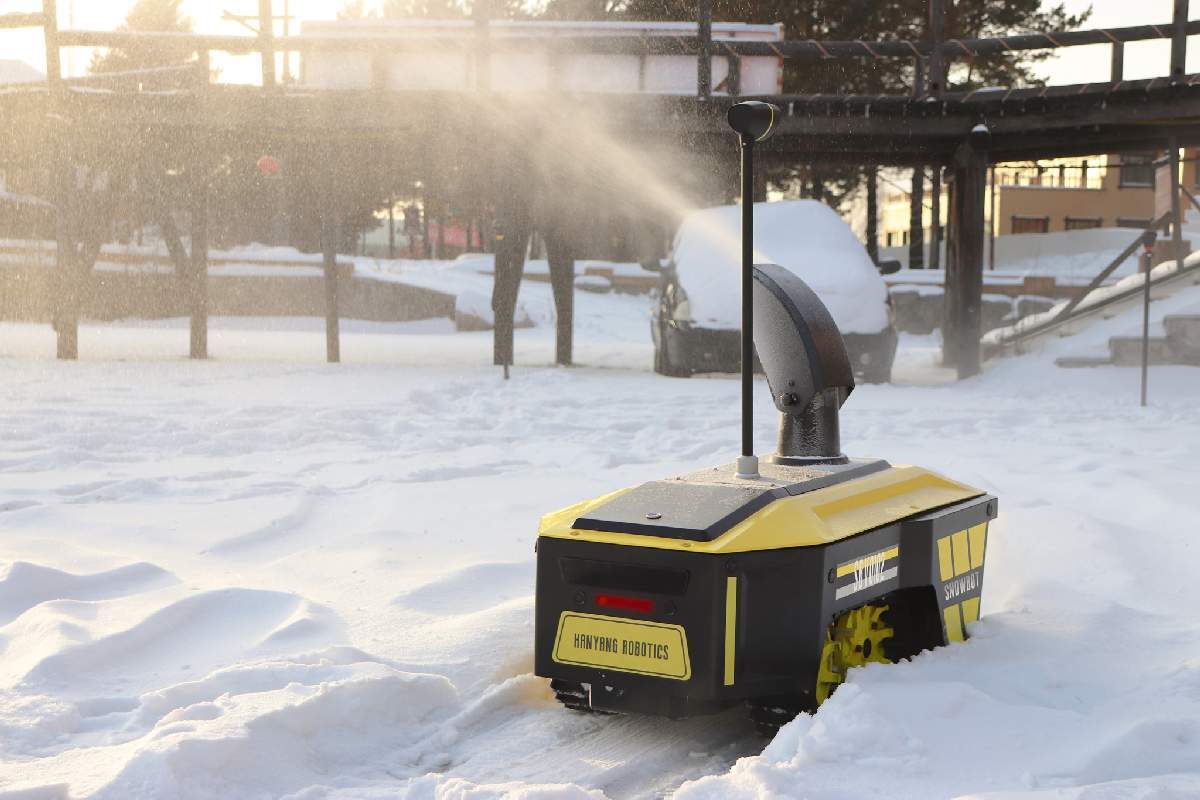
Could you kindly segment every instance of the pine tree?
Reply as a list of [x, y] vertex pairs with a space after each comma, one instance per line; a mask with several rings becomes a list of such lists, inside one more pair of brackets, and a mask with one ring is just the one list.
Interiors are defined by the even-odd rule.
[[[103, 53], [96, 52], [89, 67], [92, 73], [115, 72], [184, 64], [192, 60], [195, 48], [185, 44], [179, 45], [168, 43], [156, 42], [132, 48], [115, 48]], [[180, 7], [182, 0], [138, 0], [135, 4], [118, 30], [130, 32], [165, 32], [188, 33], [193, 31], [193, 21], [182, 14]]]
[[[783, 23], [785, 39], [847, 40], [921, 40], [926, 38], [928, 0], [742, 0], [714, 0], [713, 20], [754, 23]], [[1088, 19], [1090, 11], [1070, 15], [1062, 4], [1043, 9], [1041, 0], [959, 0], [947, 4], [946, 38], [998, 37], [1018, 33], [1075, 29]], [[874, 93], [882, 91], [902, 91], [911, 85], [912, 64], [899, 59], [865, 59], [809, 63], [785, 62], [785, 93]], [[952, 63], [949, 88], [975, 88], [981, 85], [1020, 86], [1040, 83], [1034, 68], [1051, 53], [1035, 51]], [[695, 0], [628, 0], [620, 12], [627, 19], [664, 20], [692, 20], [696, 16]]]
[[368, 19], [374, 17], [374, 13], [367, 10], [365, 0], [346, 0], [337, 14], [338, 20], [355, 20]]
[[[783, 23], [785, 40], [924, 40], [927, 34], [929, 0], [714, 0], [713, 20], [752, 23]], [[784, 61], [784, 92], [790, 94], [840, 93], [845, 94], [905, 93], [911, 91], [914, 65], [911, 59], [849, 59], [811, 62]], [[1040, 0], [953, 0], [946, 22], [946, 38], [996, 37], [1018, 33], [1075, 29], [1085, 22], [1091, 13], [1069, 14], [1061, 3], [1044, 9]], [[1028, 86], [1042, 83], [1035, 67], [1051, 55], [1045, 50], [969, 60], [951, 59], [947, 85], [950, 90], [977, 88], [981, 86]], [[772, 184], [801, 196], [815, 196], [837, 206], [861, 186], [862, 171], [851, 168], [805, 166], [769, 174]], [[696, 16], [695, 0], [629, 0], [611, 16], [642, 20], [693, 20]]]

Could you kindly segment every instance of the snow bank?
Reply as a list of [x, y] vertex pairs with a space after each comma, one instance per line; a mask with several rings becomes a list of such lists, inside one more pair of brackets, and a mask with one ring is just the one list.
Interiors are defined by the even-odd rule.
[[[985, 279], [990, 281], [1002, 273], [1017, 275], [1054, 276], [1061, 283], [1079, 283], [1085, 285], [1138, 237], [1140, 231], [1130, 228], [1098, 228], [1037, 234], [1002, 235], [995, 238], [995, 264], [989, 261]], [[896, 259], [907, 267], [909, 254], [908, 245], [880, 248], [880, 259]], [[1137, 272], [1137, 255], [1127, 259], [1114, 273], [1117, 278]], [[946, 264], [945, 246], [943, 242], [941, 263]], [[928, 242], [924, 264], [930, 263]], [[1186, 231], [1185, 238], [1195, 238], [1192, 231]]]
[[[756, 262], [773, 262], [796, 273], [820, 296], [843, 333], [876, 333], [888, 326], [887, 289], [863, 247], [847, 224], [831, 209], [818, 201], [803, 200], [754, 204]], [[740, 210], [736, 205], [695, 211], [684, 219], [676, 236], [672, 258], [691, 310], [691, 319], [699, 326], [724, 329], [739, 328]]]
[[[452, 685], [442, 677], [407, 673], [378, 663], [294, 665], [285, 662], [261, 665], [250, 676], [216, 676], [192, 688], [188, 701], [161, 717], [134, 747], [122, 769], [93, 793], [92, 797], [120, 800], [146, 793], [184, 799], [244, 796], [248, 789], [261, 796], [277, 796], [320, 784], [330, 776], [357, 772], [364, 758], [388, 758], [399, 767], [420, 761], [424, 739], [437, 729], [436, 713], [458, 700]], [[247, 677], [249, 681], [221, 679]]]
[[[1043, 354], [998, 361], [972, 381], [938, 386], [937, 337], [902, 337], [894, 385], [859, 387], [842, 413], [843, 447], [850, 453], [927, 466], [1000, 496], [1002, 513], [991, 529], [982, 619], [967, 642], [896, 665], [861, 668], [818, 714], [797, 719], [770, 742], [757, 738], [743, 709], [686, 721], [566, 713], [532, 671], [534, 534], [539, 514], [606, 491], [732, 459], [737, 449], [739, 383], [724, 379], [668, 380], [649, 373], [648, 297], [579, 294], [576, 369], [553, 369], [554, 331], [543, 327], [517, 333], [518, 364], [507, 383], [491, 365], [491, 337], [425, 327], [347, 325], [341, 366], [327, 366], [320, 322], [293, 321], [274, 331], [260, 321], [214, 320], [211, 362], [187, 363], [187, 323], [81, 326], [81, 361], [57, 363], [50, 326], [0, 325], [0, 724], [0, 798], [286, 798], [290, 800], [429, 798], [719, 798], [1075, 800], [1196, 797], [1200, 791], [1200, 644], [1195, 447], [1200, 438], [1200, 369], [1152, 367], [1150, 408], [1137, 407], [1137, 370], [1060, 370]], [[760, 380], [754, 431], [762, 451], [775, 439], [777, 415]], [[523, 295], [549, 299], [549, 285], [526, 284]]]

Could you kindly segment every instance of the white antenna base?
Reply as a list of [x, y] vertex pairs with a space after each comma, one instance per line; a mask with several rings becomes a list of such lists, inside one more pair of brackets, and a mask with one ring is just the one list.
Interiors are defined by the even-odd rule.
[[757, 457], [752, 455], [748, 456], [743, 455], [738, 457], [737, 462], [737, 470], [736, 477], [744, 479], [756, 479], [760, 477], [759, 470], [759, 461]]

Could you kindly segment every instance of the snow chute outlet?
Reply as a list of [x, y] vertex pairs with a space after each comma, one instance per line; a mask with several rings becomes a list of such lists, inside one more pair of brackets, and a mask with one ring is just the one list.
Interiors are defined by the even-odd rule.
[[[686, 718], [744, 704], [765, 733], [825, 701], [858, 665], [892, 662], [965, 639], [968, 625], [979, 617], [989, 522], [997, 517], [996, 497], [920, 467], [894, 465], [880, 458], [849, 457], [840, 452], [840, 410], [855, 388], [843, 338], [825, 305], [800, 277], [773, 264], [752, 264], [753, 218], [748, 208], [742, 219], [743, 442], [737, 461], [618, 491], [545, 515], [538, 530], [535, 626], [535, 673], [549, 679], [557, 699], [569, 709]], [[756, 350], [780, 418], [777, 451], [759, 462], [751, 445], [752, 356]], [[782, 117], [777, 109], [737, 109], [729, 117], [741, 139], [744, 208], [750, 205], [754, 147]]]

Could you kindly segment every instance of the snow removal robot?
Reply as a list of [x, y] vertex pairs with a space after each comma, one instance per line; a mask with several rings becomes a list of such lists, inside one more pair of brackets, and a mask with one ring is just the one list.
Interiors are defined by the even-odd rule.
[[[930, 648], [964, 640], [967, 625], [979, 617], [989, 521], [997, 516], [996, 497], [919, 467], [893, 465], [878, 458], [850, 458], [840, 453], [839, 410], [855, 386], [842, 337], [824, 304], [798, 276], [773, 264], [752, 265], [752, 177], [754, 144], [770, 135], [779, 111], [767, 103], [745, 102], [732, 107], [728, 119], [741, 138], [743, 194], [742, 454], [738, 461], [622, 490], [545, 515], [538, 530], [535, 626], [535, 668], [568, 709], [688, 717], [747, 703], [758, 726], [767, 732], [825, 701], [855, 666], [898, 661]], [[780, 418], [777, 452], [759, 464], [751, 445], [751, 367], [755, 346]]]

